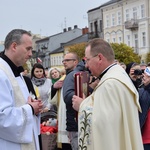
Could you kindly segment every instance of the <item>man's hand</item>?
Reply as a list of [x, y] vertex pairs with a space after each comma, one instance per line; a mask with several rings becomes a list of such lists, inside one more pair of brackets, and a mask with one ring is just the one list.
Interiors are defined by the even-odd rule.
[[81, 103], [84, 99], [79, 97], [75, 95], [74, 94], [72, 98], [72, 102], [73, 108], [77, 111], [79, 111], [79, 108]]
[[33, 99], [29, 96], [28, 98], [28, 102], [27, 103], [31, 105], [34, 110], [34, 114], [37, 115], [42, 112], [42, 109], [43, 105], [41, 100], [37, 100]]

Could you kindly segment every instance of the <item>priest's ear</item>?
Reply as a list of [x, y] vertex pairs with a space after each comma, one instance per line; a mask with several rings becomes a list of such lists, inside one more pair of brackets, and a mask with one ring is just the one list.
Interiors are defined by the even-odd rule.
[[15, 52], [18, 46], [19, 45], [15, 42], [12, 42], [11, 46], [10, 44], [10, 49], [14, 51]]

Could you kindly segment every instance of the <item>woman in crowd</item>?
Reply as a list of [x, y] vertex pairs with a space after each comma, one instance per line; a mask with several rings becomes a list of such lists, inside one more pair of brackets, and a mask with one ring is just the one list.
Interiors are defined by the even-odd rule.
[[64, 80], [66, 75], [64, 70], [63, 68], [60, 72], [58, 68], [52, 68], [51, 70], [50, 68], [49, 76], [52, 80], [53, 85], [52, 86], [51, 95], [51, 99], [50, 103], [53, 105], [57, 106], [57, 112], [58, 126], [57, 143], [58, 148], [62, 149], [63, 150], [71, 150], [71, 147], [70, 142], [67, 136], [66, 125], [66, 107], [63, 98], [62, 94], [62, 90], [63, 80]]
[[31, 71], [31, 79], [34, 85], [38, 87], [39, 94], [40, 96], [41, 101], [42, 99], [43, 105], [43, 112], [45, 112], [49, 110], [50, 108], [49, 98], [51, 90], [52, 83], [51, 79], [46, 78], [44, 67], [39, 63], [38, 63], [34, 64], [34, 65]]
[[61, 75], [60, 70], [57, 68], [52, 68], [51, 70], [50, 68], [49, 76], [52, 81], [52, 85], [53, 84], [60, 79]]

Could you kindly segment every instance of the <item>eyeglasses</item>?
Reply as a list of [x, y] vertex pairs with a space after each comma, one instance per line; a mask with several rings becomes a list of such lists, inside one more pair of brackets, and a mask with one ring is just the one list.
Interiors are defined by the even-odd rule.
[[97, 54], [89, 58], [86, 58], [85, 63], [87, 63], [93, 58], [99, 55]]
[[70, 61], [75, 61], [75, 59], [64, 59], [62, 62], [62, 63]]

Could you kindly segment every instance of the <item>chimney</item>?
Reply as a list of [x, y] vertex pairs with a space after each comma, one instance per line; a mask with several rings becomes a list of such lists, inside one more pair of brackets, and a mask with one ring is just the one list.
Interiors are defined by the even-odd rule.
[[65, 28], [64, 27], [63, 32], [66, 32], [68, 30]]
[[79, 27], [76, 25], [74, 25], [74, 29], [77, 29]]
[[89, 33], [88, 32], [88, 28], [86, 27], [84, 28], [82, 28], [82, 35]]
[[71, 31], [72, 28], [70, 27], [68, 27], [68, 31]]

